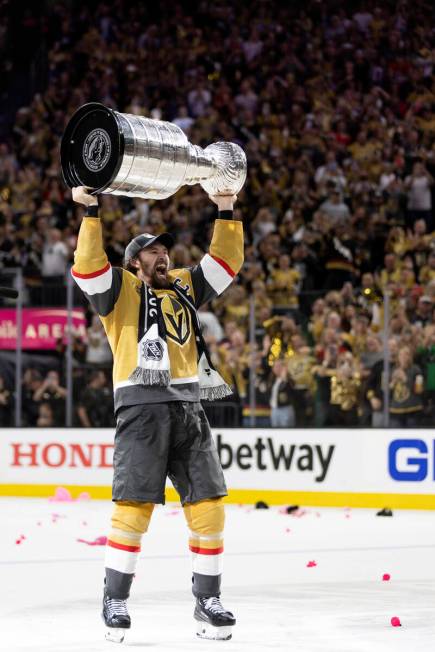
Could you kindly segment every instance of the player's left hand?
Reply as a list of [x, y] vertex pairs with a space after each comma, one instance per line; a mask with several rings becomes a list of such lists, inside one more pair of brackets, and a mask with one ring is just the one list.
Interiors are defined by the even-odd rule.
[[219, 211], [232, 210], [234, 205], [237, 200], [237, 195], [209, 195], [210, 199], [217, 205]]

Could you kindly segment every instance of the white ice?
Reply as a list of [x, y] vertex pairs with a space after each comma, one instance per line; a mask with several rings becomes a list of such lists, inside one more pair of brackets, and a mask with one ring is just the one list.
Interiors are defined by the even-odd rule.
[[[258, 510], [241, 506], [228, 506], [222, 603], [235, 612], [238, 621], [231, 642], [197, 640], [194, 634], [193, 601], [190, 591], [190, 562], [186, 542], [186, 528], [182, 511], [171, 504], [155, 511], [149, 532], [145, 538], [129, 605], [133, 624], [122, 646], [159, 652], [209, 651], [224, 648], [226, 652], [260, 652], [277, 649], [292, 652], [433, 652], [435, 648], [435, 516], [433, 512], [395, 511], [393, 518], [375, 516], [375, 510], [307, 509], [299, 517], [280, 513], [280, 509]], [[5, 651], [84, 652], [115, 652], [123, 647], [104, 640], [104, 627], [100, 617], [104, 548], [77, 542], [78, 537], [91, 541], [107, 533], [112, 504], [102, 501], [55, 503], [40, 499], [0, 499], [1, 519], [0, 556], [0, 649]], [[393, 629], [389, 620], [396, 615], [403, 625]], [[381, 581], [384, 573], [392, 575], [389, 582]], [[308, 561], [315, 561], [317, 566], [307, 567]]]

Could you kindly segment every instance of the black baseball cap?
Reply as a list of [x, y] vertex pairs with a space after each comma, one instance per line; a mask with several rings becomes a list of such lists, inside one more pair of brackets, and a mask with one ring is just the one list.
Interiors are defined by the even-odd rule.
[[170, 233], [165, 232], [156, 236], [147, 233], [137, 236], [127, 245], [124, 256], [124, 264], [128, 264], [129, 261], [137, 256], [140, 251], [156, 242], [160, 242], [162, 244], [169, 250], [174, 246], [174, 240]]

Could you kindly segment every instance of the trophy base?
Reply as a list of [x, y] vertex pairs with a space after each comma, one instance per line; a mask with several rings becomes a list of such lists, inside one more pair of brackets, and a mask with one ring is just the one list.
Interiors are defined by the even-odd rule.
[[92, 194], [100, 193], [108, 188], [120, 169], [124, 152], [124, 140], [114, 112], [103, 105], [98, 103], [88, 103], [78, 110], [68, 124], [61, 141], [61, 162], [64, 181], [69, 187], [84, 186], [90, 189]]

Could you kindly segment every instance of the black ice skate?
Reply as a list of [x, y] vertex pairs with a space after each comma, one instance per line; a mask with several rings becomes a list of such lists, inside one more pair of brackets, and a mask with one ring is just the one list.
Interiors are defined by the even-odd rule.
[[229, 640], [232, 636], [232, 628], [236, 623], [234, 616], [231, 612], [225, 610], [220, 601], [220, 597], [212, 596], [211, 597], [197, 598], [194, 613], [194, 617], [197, 622], [197, 636], [205, 639], [222, 640]]
[[110, 598], [104, 591], [102, 617], [108, 629], [105, 636], [106, 640], [121, 643], [123, 642], [125, 635], [125, 630], [131, 628], [131, 621], [127, 609], [127, 604], [126, 600]]

